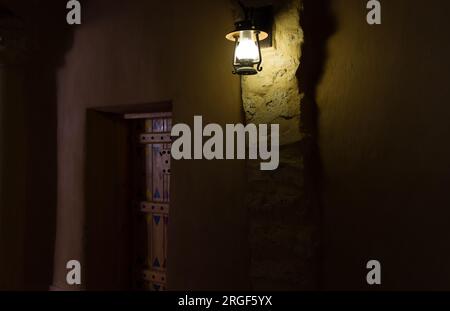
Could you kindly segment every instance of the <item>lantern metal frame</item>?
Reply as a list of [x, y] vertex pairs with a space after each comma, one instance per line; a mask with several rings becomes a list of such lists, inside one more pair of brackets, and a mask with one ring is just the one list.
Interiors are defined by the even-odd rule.
[[[241, 1], [238, 1], [245, 15], [244, 20], [239, 21], [235, 23], [235, 29], [231, 32], [226, 35], [226, 39], [235, 42], [232, 64], [233, 68], [233, 74], [246, 75], [254, 75], [263, 70], [263, 67], [261, 66], [263, 59], [261, 50], [261, 46], [260, 42], [268, 38], [269, 37], [269, 33], [260, 29], [255, 26], [255, 12], [257, 9], [253, 8], [249, 8], [244, 5]], [[249, 30], [252, 34], [252, 38], [256, 44], [258, 49], [259, 59], [256, 61], [248, 61], [244, 62], [236, 63], [237, 58], [236, 51], [240, 42], [241, 33]]]
[[[262, 54], [261, 49], [260, 42], [268, 38], [269, 34], [263, 31], [256, 28], [253, 23], [249, 20], [240, 21], [235, 24], [235, 30], [227, 34], [226, 37], [229, 41], [234, 41], [235, 44], [232, 63], [233, 67], [233, 74], [246, 75], [254, 75], [263, 70], [262, 63]], [[249, 31], [254, 34], [256, 39], [255, 42], [257, 46], [258, 50], [259, 57], [258, 61], [248, 62], [244, 62], [236, 65], [236, 51], [239, 43], [240, 35], [242, 31]]]

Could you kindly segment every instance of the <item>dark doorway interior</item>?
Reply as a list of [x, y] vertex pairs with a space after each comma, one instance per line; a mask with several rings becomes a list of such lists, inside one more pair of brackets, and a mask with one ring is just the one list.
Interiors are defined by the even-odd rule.
[[151, 109], [144, 105], [127, 106], [125, 110], [120, 107], [114, 107], [88, 110], [86, 124], [86, 155], [85, 182], [86, 234], [84, 238], [86, 253], [85, 264], [86, 268], [86, 286], [88, 290], [142, 290], [147, 288], [143, 278], [143, 269], [137, 269], [147, 262], [147, 231], [145, 218], [140, 216], [140, 206], [145, 200], [145, 182], [146, 178], [145, 159], [145, 150], [138, 140], [137, 132], [142, 132], [145, 122], [135, 119], [128, 120], [123, 116], [127, 113], [135, 113], [152, 112], [163, 107], [168, 107], [169, 103], [151, 105]]

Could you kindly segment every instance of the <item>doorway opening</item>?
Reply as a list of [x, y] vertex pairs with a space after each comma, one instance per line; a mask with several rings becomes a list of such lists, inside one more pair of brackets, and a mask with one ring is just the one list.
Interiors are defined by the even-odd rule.
[[164, 113], [136, 114], [126, 114], [125, 119], [131, 120], [132, 128], [131, 134], [133, 142], [132, 149], [133, 169], [132, 186], [136, 204], [133, 210], [133, 258], [137, 265], [134, 270], [134, 283], [137, 290], [163, 291], [167, 290], [167, 261], [168, 233], [170, 202], [171, 156], [171, 141], [172, 115], [169, 111]]
[[162, 103], [88, 109], [86, 127], [85, 205], [86, 227], [84, 232], [85, 246], [85, 285], [87, 290], [117, 290], [162, 291], [167, 290], [167, 254], [170, 199], [170, 170], [172, 113], [156, 111], [171, 111], [171, 103]]

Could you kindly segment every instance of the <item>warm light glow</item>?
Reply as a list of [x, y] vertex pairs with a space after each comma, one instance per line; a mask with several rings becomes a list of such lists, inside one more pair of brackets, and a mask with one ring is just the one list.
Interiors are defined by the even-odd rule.
[[254, 39], [251, 31], [241, 31], [238, 45], [236, 48], [236, 58], [238, 61], [251, 62], [259, 62], [259, 50], [257, 44]]
[[262, 64], [262, 59], [259, 42], [267, 38], [269, 33], [256, 29], [249, 21], [236, 22], [236, 29], [226, 35], [226, 39], [235, 43], [235, 46], [233, 60], [233, 74], [246, 75], [254, 75], [261, 71], [262, 71], [261, 62]]

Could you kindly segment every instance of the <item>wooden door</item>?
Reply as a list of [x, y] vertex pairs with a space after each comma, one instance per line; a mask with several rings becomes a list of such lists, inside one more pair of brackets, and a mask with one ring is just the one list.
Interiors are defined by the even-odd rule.
[[138, 216], [141, 220], [141, 225], [145, 226], [144, 230], [136, 230], [138, 235], [137, 240], [144, 241], [144, 243], [138, 244], [137, 247], [143, 247], [147, 249], [138, 251], [139, 257], [145, 256], [146, 260], [139, 260], [137, 283], [140, 284], [140, 289], [155, 291], [162, 291], [167, 290], [167, 251], [169, 216], [170, 205], [171, 147], [171, 135], [172, 121], [170, 113], [157, 113], [146, 115], [144, 121], [143, 132], [138, 134], [138, 140], [140, 145], [143, 150], [145, 177], [145, 190], [144, 201], [140, 202]]

